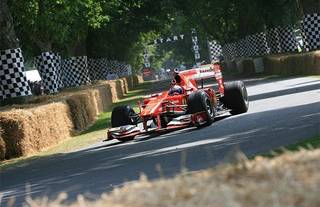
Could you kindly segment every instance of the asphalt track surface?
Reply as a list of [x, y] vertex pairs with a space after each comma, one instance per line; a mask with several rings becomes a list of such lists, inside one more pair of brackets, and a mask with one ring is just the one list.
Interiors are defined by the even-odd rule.
[[156, 179], [160, 177], [171, 177], [180, 172], [183, 167], [191, 171], [195, 171], [208, 168], [229, 160], [235, 149], [239, 149], [248, 156], [259, 154], [320, 134], [320, 78], [306, 78], [294, 78], [270, 80], [258, 79], [250, 79], [246, 81], [250, 98], [250, 107], [248, 113], [236, 116], [225, 115], [219, 118], [213, 125], [199, 130], [191, 128], [155, 137], [149, 137], [139, 138], [134, 141], [126, 143], [120, 143], [116, 141], [98, 143], [94, 146], [71, 153], [58, 155], [34, 161], [21, 167], [0, 172], [0, 191], [3, 197], [0, 207], [7, 205], [8, 197], [16, 196], [16, 206], [22, 206], [26, 195], [30, 195], [34, 198], [46, 196], [54, 200], [59, 192], [67, 192], [69, 196], [67, 202], [75, 201], [77, 194], [83, 194], [90, 199], [96, 199], [102, 193], [120, 186], [125, 182], [130, 182], [138, 179], [142, 171], [151, 179]]

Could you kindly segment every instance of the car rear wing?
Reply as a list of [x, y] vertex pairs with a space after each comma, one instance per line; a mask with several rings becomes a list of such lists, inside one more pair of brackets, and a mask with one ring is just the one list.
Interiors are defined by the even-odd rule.
[[219, 63], [213, 63], [215, 64], [204, 65], [198, 68], [187, 71], [181, 72], [186, 74], [183, 74], [189, 77], [187, 78], [197, 81], [201, 80], [201, 81], [206, 79], [215, 78], [218, 84], [219, 90], [219, 92], [223, 97], [224, 93], [224, 83], [223, 76], [221, 71], [221, 67]]

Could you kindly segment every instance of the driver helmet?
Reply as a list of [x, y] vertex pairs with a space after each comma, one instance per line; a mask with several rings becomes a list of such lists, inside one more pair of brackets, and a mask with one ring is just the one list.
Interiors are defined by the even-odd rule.
[[174, 78], [171, 82], [172, 87], [170, 88], [169, 95], [180, 94], [184, 93], [183, 92], [183, 91], [182, 87], [178, 85], [175, 79]]

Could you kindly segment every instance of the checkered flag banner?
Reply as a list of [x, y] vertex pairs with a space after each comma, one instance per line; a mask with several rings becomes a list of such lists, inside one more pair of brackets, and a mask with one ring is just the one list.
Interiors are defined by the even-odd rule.
[[210, 57], [210, 61], [217, 60], [222, 54], [222, 47], [217, 41], [213, 40], [212, 41], [208, 40], [208, 46]]
[[38, 70], [42, 80], [45, 91], [47, 91], [52, 94], [53, 93], [57, 93], [59, 88], [63, 88], [62, 76], [61, 61], [61, 56], [58, 54], [51, 52], [44, 52], [39, 56], [35, 58], [35, 63], [37, 70]]
[[107, 66], [108, 64], [108, 60], [104, 58], [100, 58], [102, 59], [90, 59], [89, 58], [88, 65], [89, 74], [91, 78], [91, 80], [106, 80], [108, 74], [108, 70]]
[[280, 34], [279, 36], [280, 28], [276, 27], [276, 28], [271, 29], [267, 31], [267, 42], [270, 49], [270, 54], [277, 54], [281, 53]]
[[269, 50], [269, 48], [267, 42], [266, 35], [263, 31], [262, 33], [258, 33], [253, 35], [250, 35], [246, 37], [247, 49], [247, 53], [246, 55], [250, 57], [255, 56], [260, 56], [268, 54]]
[[63, 80], [64, 84], [66, 87], [79, 86], [84, 85], [90, 83], [90, 80], [88, 68], [88, 64], [87, 57], [85, 56], [80, 56], [78, 57], [74, 57], [68, 58], [63, 60], [62, 69], [63, 67]]
[[232, 59], [236, 57], [237, 55], [237, 44], [236, 42], [234, 43], [230, 43], [223, 46], [222, 49], [223, 56], [227, 59]]
[[12, 49], [4, 50], [0, 51], [0, 100], [3, 100], [9, 98], [19, 97], [32, 95], [30, 86], [27, 81], [26, 76], [24, 65], [24, 61], [21, 49], [17, 48], [18, 49]]
[[281, 51], [282, 53], [295, 52], [298, 50], [298, 44], [296, 38], [295, 39], [294, 29], [292, 26], [289, 26], [285, 27], [279, 28], [279, 36], [281, 48]]
[[320, 48], [320, 14], [315, 13], [313, 14], [308, 14], [304, 16], [301, 27], [302, 27], [302, 30], [304, 41], [306, 44], [308, 49], [311, 50], [316, 50]]
[[122, 77], [128, 76], [132, 74], [132, 69], [131, 65], [125, 64], [127, 63], [120, 62], [113, 60], [108, 60], [104, 58], [100, 59], [91, 59], [88, 61], [89, 65], [88, 64], [89, 69], [89, 73], [92, 80], [107, 80], [110, 76], [111, 74], [115, 76]]

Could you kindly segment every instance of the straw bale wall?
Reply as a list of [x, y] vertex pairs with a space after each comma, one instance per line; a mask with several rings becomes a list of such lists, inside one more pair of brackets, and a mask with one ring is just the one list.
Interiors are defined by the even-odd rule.
[[319, 75], [320, 73], [320, 51], [314, 51], [316, 52], [311, 52], [307, 53], [290, 55], [282, 55], [268, 56], [264, 58], [264, 64], [265, 72], [271, 74], [286, 74], [309, 75]]
[[251, 74], [260, 72], [264, 72], [268, 74], [287, 75], [320, 75], [320, 51], [316, 51], [312, 52], [295, 54], [271, 55], [262, 57], [262, 62], [260, 66], [255, 64], [255, 60], [258, 60], [253, 58], [239, 59], [228, 61], [223, 64], [225, 70], [231, 72], [236, 72], [246, 74]]
[[136, 77], [137, 82], [134, 83], [134, 77], [129, 77], [113, 81], [98, 81], [96, 85], [68, 89], [56, 95], [52, 95], [37, 97], [31, 100], [29, 105], [16, 105], [15, 108], [9, 107], [4, 107], [0, 108], [0, 160], [27, 155], [40, 151], [58, 143], [62, 140], [86, 129], [96, 120], [97, 115], [110, 109], [113, 103], [123, 97], [129, 90], [139, 83], [139, 79]]
[[6, 146], [6, 151], [5, 158], [9, 158], [27, 155], [39, 151], [55, 144], [69, 136], [72, 129], [74, 128], [70, 118], [68, 105], [62, 102], [58, 103], [54, 103], [23, 109], [13, 109], [0, 113], [0, 125], [3, 131], [2, 136]]

